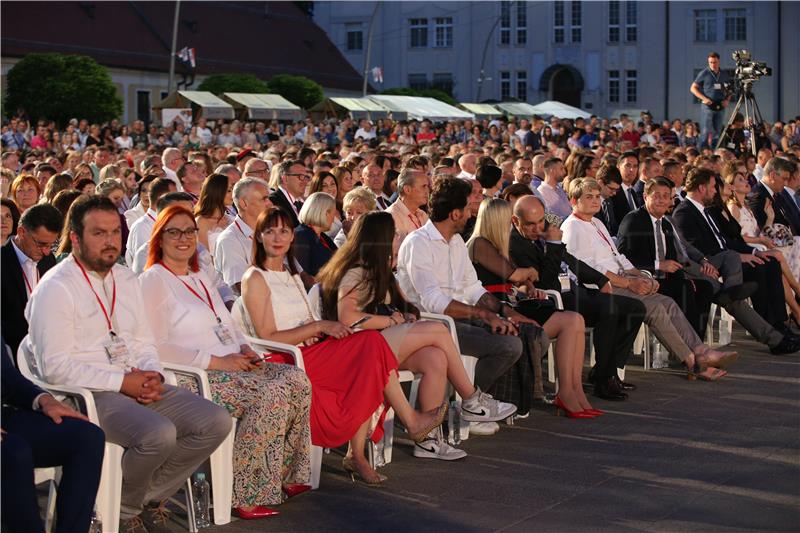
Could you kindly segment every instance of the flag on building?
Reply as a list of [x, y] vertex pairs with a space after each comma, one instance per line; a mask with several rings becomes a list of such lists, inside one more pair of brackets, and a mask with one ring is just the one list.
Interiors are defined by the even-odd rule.
[[192, 68], [196, 68], [195, 48], [184, 47], [176, 54], [179, 59], [183, 62], [189, 64]]
[[376, 83], [383, 83], [383, 71], [382, 67], [376, 66], [371, 69], [373, 80]]

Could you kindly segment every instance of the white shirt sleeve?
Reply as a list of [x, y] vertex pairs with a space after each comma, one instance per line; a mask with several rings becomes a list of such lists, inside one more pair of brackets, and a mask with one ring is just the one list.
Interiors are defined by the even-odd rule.
[[247, 260], [244, 249], [232, 233], [226, 230], [220, 237], [216, 244], [215, 251], [215, 264], [225, 283], [230, 287], [240, 283], [248, 267]]
[[437, 267], [434, 263], [433, 253], [430, 247], [430, 241], [424, 238], [406, 239], [400, 249], [398, 264], [402, 264], [407, 282], [418, 296], [420, 305], [425, 311], [442, 314], [452, 299], [440, 289], [440, 282], [436, 277], [434, 273]]

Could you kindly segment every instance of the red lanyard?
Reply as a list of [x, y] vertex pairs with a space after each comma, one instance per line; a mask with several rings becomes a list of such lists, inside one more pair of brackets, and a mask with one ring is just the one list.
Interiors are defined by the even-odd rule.
[[152, 220], [155, 222], [157, 220], [148, 212], [144, 213]]
[[[32, 288], [30, 283], [25, 272], [25, 269], [23, 265], [21, 265], [21, 269], [24, 281], [28, 291], [28, 295], [32, 293]], [[40, 275], [37, 267], [36, 271], [37, 273], [37, 285], [40, 279]]]
[[234, 220], [234, 223], [237, 228], [242, 235], [246, 238], [248, 239], [252, 239], [252, 236], [249, 236], [245, 235], [245, 234], [241, 228], [238, 223], [238, 221]]
[[116, 335], [113, 329], [111, 318], [114, 314], [116, 299], [116, 284], [112, 269], [110, 272], [113, 284], [112, 295], [112, 299], [110, 313], [108, 313], [103, 303], [93, 286], [83, 265], [73, 256], [75, 262], [80, 269], [90, 288], [95, 296], [98, 303], [102, 310], [107, 323], [108, 329], [112, 336]]
[[410, 212], [408, 216], [409, 218], [418, 230], [421, 226], [422, 225], [418, 222], [419, 218], [412, 214]]
[[159, 264], [177, 279], [196, 297], [205, 304], [207, 305], [214, 315], [218, 323], [221, 323], [221, 320], [217, 314], [210, 294], [203, 282], [199, 278], [198, 281], [204, 290], [207, 300], [205, 299], [187, 283], [161, 261]]
[[606, 237], [600, 229], [598, 229], [594, 222], [591, 222], [591, 223], [597, 232], [603, 240], [604, 240], [611, 250], [612, 254], [616, 257], [617, 253], [614, 248], [612, 244]]

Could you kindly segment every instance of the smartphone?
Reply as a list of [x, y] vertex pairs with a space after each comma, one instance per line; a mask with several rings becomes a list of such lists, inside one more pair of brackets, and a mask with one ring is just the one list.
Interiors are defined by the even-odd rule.
[[366, 315], [361, 318], [349, 326], [351, 330], [352, 329], [355, 328], [365, 322], [371, 318], [372, 318], [372, 315]]

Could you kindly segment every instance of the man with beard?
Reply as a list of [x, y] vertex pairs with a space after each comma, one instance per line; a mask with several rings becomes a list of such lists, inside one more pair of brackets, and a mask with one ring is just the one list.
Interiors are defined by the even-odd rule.
[[94, 195], [78, 199], [72, 206], [69, 233], [73, 252], [44, 278], [33, 292], [26, 311], [31, 333], [25, 341], [41, 365], [43, 380], [53, 384], [65, 384], [92, 389], [101, 427], [109, 441], [126, 448], [122, 469], [121, 530], [130, 531], [150, 521], [149, 531], [165, 516], [163, 504], [208, 457], [228, 435], [232, 422], [226, 410], [186, 390], [165, 384], [153, 337], [144, 314], [143, 297], [136, 277], [130, 270], [116, 263], [121, 249], [120, 220], [115, 206], [108, 198]]

